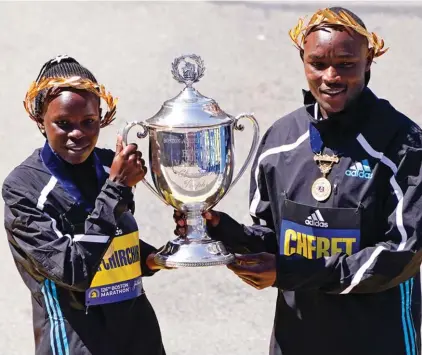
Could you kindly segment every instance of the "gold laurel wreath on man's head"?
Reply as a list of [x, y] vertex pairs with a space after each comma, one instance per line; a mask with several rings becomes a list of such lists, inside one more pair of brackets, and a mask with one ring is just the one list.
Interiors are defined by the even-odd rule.
[[100, 127], [102, 128], [114, 121], [116, 112], [116, 106], [118, 99], [113, 97], [110, 93], [106, 91], [104, 86], [93, 82], [93, 81], [76, 76], [66, 78], [60, 77], [41, 78], [39, 81], [32, 82], [26, 94], [23, 104], [31, 119], [38, 123], [42, 123], [42, 119], [35, 110], [35, 99], [40, 92], [47, 90], [46, 97], [53, 95], [61, 88], [71, 88], [81, 90], [85, 90], [93, 93], [105, 101], [108, 107], [108, 110], [105, 115], [101, 119]]
[[305, 38], [309, 31], [316, 26], [327, 24], [328, 25], [335, 25], [348, 27], [367, 38], [370, 45], [374, 53], [374, 58], [382, 56], [389, 48], [384, 49], [384, 40], [376, 35], [374, 32], [369, 32], [350, 15], [344, 11], [339, 11], [338, 14], [327, 8], [326, 9], [318, 10], [311, 18], [306, 26], [304, 22], [304, 19], [300, 18], [297, 25], [289, 31], [289, 35], [295, 45], [299, 50], [303, 50], [303, 46]]

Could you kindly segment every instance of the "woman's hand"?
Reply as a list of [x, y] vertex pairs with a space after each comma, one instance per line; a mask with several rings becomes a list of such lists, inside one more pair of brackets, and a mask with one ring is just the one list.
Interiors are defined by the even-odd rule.
[[152, 271], [155, 271], [163, 269], [170, 270], [175, 268], [172, 268], [156, 264], [155, 259], [154, 259], [156, 254], [154, 253], [150, 253], [152, 254], [148, 255], [146, 262], [147, 267]]
[[142, 153], [137, 150], [137, 144], [130, 144], [123, 148], [122, 136], [118, 135], [116, 146], [116, 152], [110, 170], [109, 180], [131, 187], [134, 186], [145, 177], [147, 170], [144, 159], [142, 159]]

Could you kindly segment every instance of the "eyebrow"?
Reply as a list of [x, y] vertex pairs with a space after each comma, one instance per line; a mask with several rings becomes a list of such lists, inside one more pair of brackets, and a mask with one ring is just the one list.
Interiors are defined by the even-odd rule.
[[[351, 53], [343, 52], [345, 53], [340, 53], [340, 54], [335, 57], [337, 58], [354, 58], [359, 57], [356, 55]], [[325, 58], [325, 56], [316, 54], [309, 54], [307, 57], [312, 60], [320, 60]]]
[[[51, 118], [54, 120], [64, 120], [68, 119], [73, 116], [68, 114], [62, 114], [60, 113]], [[89, 113], [83, 116], [85, 118], [91, 118], [100, 116], [96, 113]]]

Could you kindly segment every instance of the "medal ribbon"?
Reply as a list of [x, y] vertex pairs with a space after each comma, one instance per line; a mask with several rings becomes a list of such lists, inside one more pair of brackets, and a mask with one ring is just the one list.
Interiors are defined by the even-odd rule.
[[[323, 151], [325, 147], [321, 137], [320, 133], [313, 122], [309, 122], [309, 126], [310, 142], [311, 148], [314, 154], [323, 154]], [[314, 118], [317, 122], [319, 120], [318, 117], [319, 110], [318, 107], [318, 103], [316, 103], [314, 107]], [[337, 149], [330, 147], [333, 153], [337, 156], [341, 156], [341, 152]]]
[[[309, 129], [310, 138], [310, 142], [311, 148], [314, 154], [314, 159], [317, 164], [323, 176], [317, 179], [313, 184], [311, 189], [312, 195], [317, 201], [321, 202], [327, 200], [331, 194], [331, 185], [329, 181], [326, 177], [329, 173], [334, 163], [339, 161], [336, 156], [323, 155], [324, 145], [320, 133], [315, 126], [313, 122], [310, 122]], [[315, 120], [318, 120], [318, 105], [316, 102], [314, 109], [314, 114]]]
[[310, 142], [311, 148], [314, 154], [322, 154], [323, 148], [324, 150], [324, 145], [322, 141], [321, 135], [312, 122], [310, 122], [309, 127], [310, 138]]
[[[309, 128], [310, 138], [310, 142], [311, 148], [314, 154], [322, 154], [324, 147], [321, 136], [319, 132], [316, 128], [314, 124], [310, 121]], [[318, 107], [318, 103], [315, 103], [314, 108], [314, 118], [317, 122], [318, 120], [318, 114], [319, 110]]]

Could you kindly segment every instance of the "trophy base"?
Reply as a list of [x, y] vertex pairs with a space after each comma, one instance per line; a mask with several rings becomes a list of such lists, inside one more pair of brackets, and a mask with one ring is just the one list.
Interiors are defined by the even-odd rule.
[[161, 251], [157, 253], [154, 259], [157, 264], [162, 266], [178, 268], [179, 267], [201, 267], [223, 265], [231, 264], [235, 259], [234, 255], [228, 252], [222, 242], [209, 239], [194, 241], [181, 237], [174, 240], [169, 241]]

